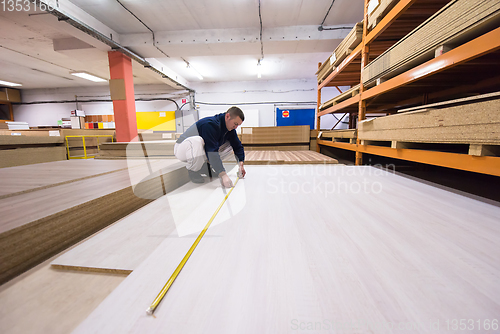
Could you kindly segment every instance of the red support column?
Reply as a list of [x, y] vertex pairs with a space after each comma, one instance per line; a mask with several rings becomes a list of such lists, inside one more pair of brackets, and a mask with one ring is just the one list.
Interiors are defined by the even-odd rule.
[[113, 104], [116, 132], [116, 138], [117, 142], [124, 142], [137, 141], [138, 132], [137, 127], [134, 89], [131, 59], [118, 51], [109, 51], [108, 54], [110, 73], [111, 78], [110, 83], [111, 99], [113, 100]]

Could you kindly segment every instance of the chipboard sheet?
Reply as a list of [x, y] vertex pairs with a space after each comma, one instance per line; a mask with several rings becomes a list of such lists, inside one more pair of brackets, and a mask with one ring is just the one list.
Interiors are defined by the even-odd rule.
[[2, 220], [0, 223], [0, 234], [34, 221], [60, 212], [131, 186], [136, 186], [150, 174], [163, 169], [168, 170], [173, 170], [179, 168], [183, 168], [183, 164], [177, 159], [150, 160], [138, 164], [137, 160], [130, 159], [126, 161], [130, 168], [120, 170], [113, 173], [95, 176], [89, 179], [79, 180], [58, 184], [54, 187], [42, 187], [40, 190], [28, 192], [13, 196], [0, 199], [0, 210], [2, 213]]
[[[309, 165], [247, 166], [247, 176], [237, 184], [226, 203], [226, 216], [218, 216], [155, 312], [155, 317], [146, 315], [147, 310], [195, 239], [181, 238], [168, 238], [101, 303], [88, 318], [75, 329], [74, 333], [268, 333], [314, 332], [377, 333], [481, 332], [486, 322], [492, 323], [500, 314], [500, 270], [498, 264], [500, 241], [499, 207], [369, 166]], [[462, 319], [467, 319], [469, 328], [461, 331], [456, 325]]]
[[[174, 239], [185, 238], [187, 243], [192, 243], [206, 224], [226, 195], [227, 191], [221, 188], [220, 180], [216, 178], [211, 182], [200, 184], [188, 183], [154, 201], [124, 218], [53, 260], [50, 264], [57, 269], [80, 270], [85, 271], [130, 273], [135, 269], [167, 238]], [[237, 170], [233, 168], [228, 174], [235, 182]], [[228, 217], [227, 206], [219, 214]], [[226, 164], [226, 168], [230, 165]]]
[[137, 160], [132, 160], [128, 161], [122, 160], [112, 160], [77, 159], [73, 160], [67, 160], [4, 168], [0, 168], [0, 197], [6, 197], [9, 195], [35, 190], [64, 183], [71, 182], [114, 172], [143, 164], [145, 161]]

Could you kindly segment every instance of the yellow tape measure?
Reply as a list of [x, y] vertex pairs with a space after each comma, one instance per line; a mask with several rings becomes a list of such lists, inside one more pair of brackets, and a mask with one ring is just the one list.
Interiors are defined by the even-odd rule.
[[239, 180], [238, 176], [234, 185], [231, 189], [227, 194], [224, 199], [221, 203], [208, 222], [184, 257], [175, 270], [169, 279], [151, 305], [146, 311], [148, 315], [153, 315], [155, 310], [166, 294], [173, 283], [198, 244], [201, 240], [207, 230], [224, 204]]

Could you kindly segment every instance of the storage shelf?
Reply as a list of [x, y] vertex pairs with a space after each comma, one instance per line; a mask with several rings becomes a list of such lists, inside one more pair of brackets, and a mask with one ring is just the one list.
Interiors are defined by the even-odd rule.
[[455, 153], [408, 149], [396, 149], [388, 147], [375, 146], [371, 145], [361, 145], [338, 142], [332, 142], [318, 139], [317, 144], [347, 150], [392, 158], [444, 167], [479, 173], [487, 174], [496, 176], [500, 176], [500, 157], [481, 156], [477, 156]]
[[[359, 94], [322, 111], [318, 111], [318, 125], [320, 117], [330, 113], [368, 114], [373, 113], [393, 114], [399, 109], [443, 101], [472, 95], [483, 94], [500, 91], [500, 27], [495, 27], [491, 30], [437, 57], [420, 64], [408, 65], [397, 72], [395, 76], [367, 89], [361, 89]], [[318, 86], [318, 98], [323, 87], [344, 85], [355, 86], [361, 83], [361, 72], [362, 52], [369, 52], [365, 64], [377, 57], [447, 4], [450, 0], [400, 0], [370, 32], [364, 31], [363, 41], [335, 71]], [[355, 144], [318, 140], [318, 149], [323, 145], [356, 152], [357, 163], [362, 162], [359, 158], [363, 153], [486, 174], [500, 176], [500, 157], [480, 156], [429, 150], [401, 149], [379, 146]]]

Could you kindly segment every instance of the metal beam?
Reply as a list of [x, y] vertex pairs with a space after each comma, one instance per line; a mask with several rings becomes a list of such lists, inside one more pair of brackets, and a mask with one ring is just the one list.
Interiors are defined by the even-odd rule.
[[[157, 46], [162, 46], [184, 44], [209, 44], [232, 43], [255, 43], [259, 42], [259, 34], [260, 30], [257, 28], [235, 28], [233, 29], [213, 29], [193, 30], [171, 31], [161, 31], [155, 32], [156, 42]], [[319, 31], [317, 25], [312, 26], [295, 26], [271, 28], [263, 29], [263, 42], [273, 42], [325, 40], [337, 39], [342, 40], [347, 36], [351, 28], [344, 29], [346, 25], [325, 27], [333, 30], [327, 30]], [[145, 45], [151, 45], [153, 41], [151, 33], [141, 33], [137, 34], [122, 34], [120, 37], [123, 45], [129, 47], [141, 47]]]

